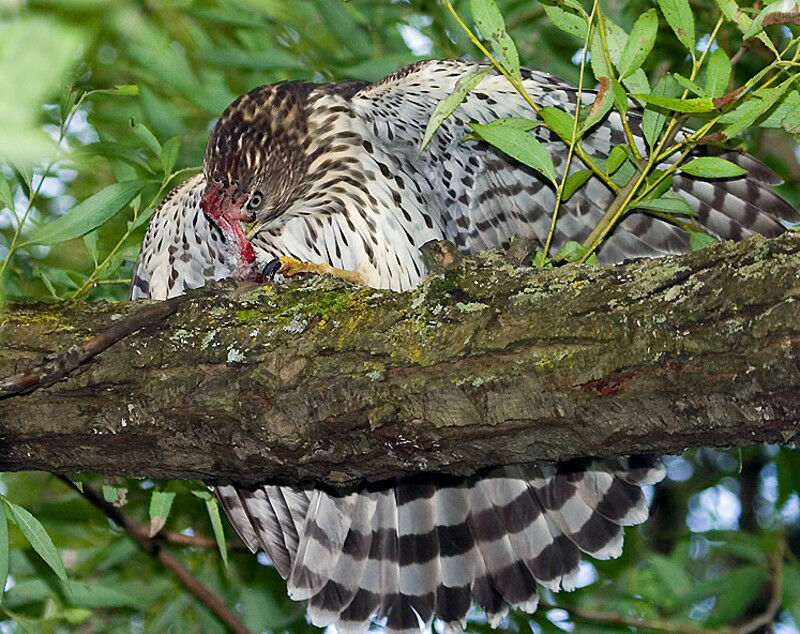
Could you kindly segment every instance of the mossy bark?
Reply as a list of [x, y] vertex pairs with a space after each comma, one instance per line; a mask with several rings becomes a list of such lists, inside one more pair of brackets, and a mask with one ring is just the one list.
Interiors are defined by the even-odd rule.
[[[612, 266], [569, 266], [544, 271], [518, 265], [498, 251], [465, 260], [452, 270], [433, 274], [420, 288], [404, 294], [351, 286], [324, 276], [269, 286], [227, 282], [196, 291], [175, 315], [120, 342], [56, 385], [0, 401], [0, 470], [100, 471], [109, 474], [171, 478], [197, 477], [243, 481], [317, 479], [340, 485], [364, 478], [376, 479], [414, 470], [443, 470], [465, 474], [481, 466], [652, 451], [675, 453], [688, 446], [738, 446], [761, 442], [793, 442], [800, 420], [800, 236], [789, 234], [778, 239], [723, 244], [683, 256]], [[1, 322], [0, 375], [12, 375], [41, 363], [44, 355], [74, 346], [142, 307], [141, 303], [9, 305]]]

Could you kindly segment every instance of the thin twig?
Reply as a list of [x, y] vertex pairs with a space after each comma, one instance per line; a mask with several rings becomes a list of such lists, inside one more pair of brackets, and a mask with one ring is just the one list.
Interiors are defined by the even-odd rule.
[[750, 49], [750, 40], [745, 40], [740, 47], [736, 52], [730, 59], [731, 66], [735, 66]]
[[119, 509], [105, 501], [101, 493], [91, 486], [83, 483], [82, 490], [68, 478], [62, 475], [56, 475], [60, 480], [79, 493], [88, 501], [124, 530], [151, 556], [159, 561], [174, 574], [187, 590], [193, 594], [221, 621], [237, 634], [253, 634], [222, 601], [192, 575], [190, 571], [176, 558], [161, 546], [158, 540], [147, 536], [147, 529], [134, 521]]
[[618, 613], [606, 612], [572, 606], [551, 604], [540, 602], [539, 607], [545, 609], [558, 609], [566, 611], [576, 618], [581, 620], [628, 626], [678, 634], [740, 634], [738, 630], [730, 630], [710, 629], [702, 627], [656, 620]]
[[25, 372], [0, 379], [0, 399], [29, 393], [39, 388], [51, 385], [62, 379], [114, 344], [141, 329], [159, 322], [176, 312], [181, 304], [187, 300], [188, 295], [183, 295], [144, 308], [115, 323], [102, 333], [93, 337], [80, 346], [74, 346], [65, 351], [60, 352], [42, 364]]
[[[175, 531], [161, 531], [157, 533], [157, 538], [168, 543], [177, 545], [218, 550], [218, 543], [212, 538], [204, 536], [190, 535]], [[240, 541], [226, 542], [226, 551], [244, 551], [249, 552], [246, 546]], [[147, 534], [147, 528], [141, 527], [143, 531]]]

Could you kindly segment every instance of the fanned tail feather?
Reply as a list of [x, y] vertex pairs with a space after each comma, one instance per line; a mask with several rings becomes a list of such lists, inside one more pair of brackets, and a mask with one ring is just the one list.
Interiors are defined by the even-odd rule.
[[452, 629], [462, 629], [472, 601], [485, 610], [490, 623], [497, 626], [511, 607], [534, 612], [538, 603], [537, 583], [555, 590], [575, 587], [581, 551], [600, 558], [617, 557], [621, 551], [623, 526], [641, 523], [647, 518], [647, 504], [640, 487], [657, 482], [665, 475], [659, 461], [647, 455], [612, 461], [575, 461], [552, 468], [505, 467], [469, 479], [429, 474], [401, 478], [381, 487], [371, 486], [345, 495], [272, 486], [251, 490], [220, 486], [216, 490], [229, 514], [248, 545], [257, 541], [288, 580], [290, 597], [307, 600], [310, 619], [317, 626], [335, 625], [340, 632], [364, 632], [372, 619], [385, 619], [387, 633], [417, 632], [438, 616]]

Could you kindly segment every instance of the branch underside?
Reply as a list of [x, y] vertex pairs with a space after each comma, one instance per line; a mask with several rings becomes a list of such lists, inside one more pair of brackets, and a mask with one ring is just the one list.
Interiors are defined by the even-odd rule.
[[[682, 256], [617, 265], [542, 270], [514, 265], [496, 250], [465, 260], [451, 272], [432, 274], [422, 287], [407, 293], [374, 290], [320, 276], [271, 286], [224, 282], [194, 292], [173, 315], [126, 338], [84, 364], [66, 380], [0, 401], [0, 470], [97, 471], [112, 475], [227, 480], [248, 483], [274, 478], [293, 483], [311, 479], [344, 484], [425, 469], [465, 474], [484, 466], [560, 460], [580, 456], [611, 456], [646, 451], [676, 453], [689, 446], [740, 446], [761, 442], [793, 443], [800, 419], [800, 235], [788, 234], [777, 239], [722, 244]], [[0, 376], [26, 373], [46, 356], [80, 345], [135, 312], [147, 302], [111, 304], [10, 304], [0, 326]]]

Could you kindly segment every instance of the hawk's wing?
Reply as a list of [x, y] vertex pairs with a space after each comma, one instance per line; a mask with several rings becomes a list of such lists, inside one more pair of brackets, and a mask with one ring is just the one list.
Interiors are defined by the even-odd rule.
[[[505, 245], [512, 234], [531, 236], [544, 245], [555, 198], [553, 187], [539, 174], [504, 156], [486, 144], [462, 139], [471, 131], [468, 122], [486, 123], [501, 117], [537, 118], [534, 112], [503, 76], [493, 72], [486, 76], [434, 135], [428, 147], [417, 156], [426, 125], [437, 103], [452, 92], [461, 78], [483, 66], [477, 63], [451, 60], [417, 62], [358, 92], [352, 97], [352, 107], [364, 123], [362, 134], [371, 140], [374, 162], [385, 164], [394, 179], [399, 176], [425, 183], [427, 208], [435, 223], [445, 228], [445, 235], [466, 252]], [[682, 194], [698, 214], [696, 223], [721, 239], [741, 239], [755, 232], [774, 237], [784, 230], [781, 220], [797, 221], [797, 211], [768, 188], [781, 180], [757, 159], [732, 151], [723, 155], [749, 172], [739, 179], [702, 180], [678, 174], [672, 188]], [[613, 262], [628, 258], [686, 252], [689, 248], [688, 232], [644, 213], [630, 213], [599, 250], [600, 261]], [[594, 177], [561, 207], [553, 241], [554, 252], [567, 240], [583, 241], [614, 199], [613, 192]], [[541, 106], [552, 106], [574, 113], [578, 89], [546, 73], [522, 69], [523, 82], [532, 99]], [[590, 155], [606, 158], [614, 145], [627, 142], [619, 116], [614, 112], [582, 139], [583, 146]], [[530, 132], [545, 145], [560, 175], [567, 156], [568, 146], [542, 126]], [[639, 148], [645, 149], [639, 111], [632, 106], [629, 117]], [[594, 90], [583, 90], [582, 103], [591, 103], [596, 95]], [[586, 168], [579, 159], [572, 157], [571, 172]]]

